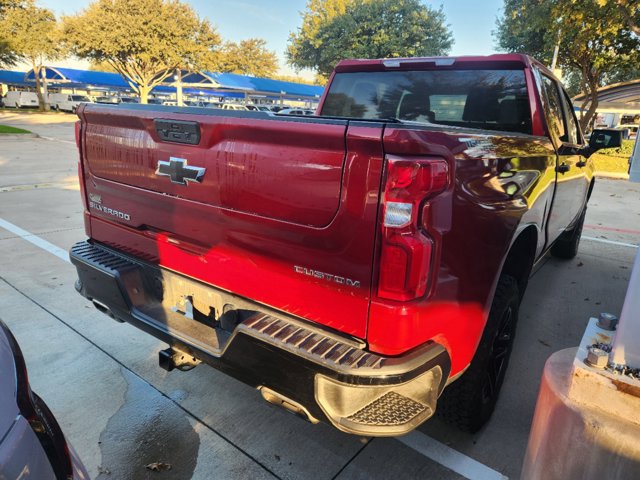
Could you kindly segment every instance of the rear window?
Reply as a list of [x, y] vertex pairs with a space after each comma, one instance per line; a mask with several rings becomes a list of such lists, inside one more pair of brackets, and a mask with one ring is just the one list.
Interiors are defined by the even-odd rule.
[[531, 120], [524, 70], [436, 70], [432, 71], [405, 71], [342, 73], [335, 74], [320, 115], [339, 117], [365, 119], [386, 119], [393, 118], [406, 121], [515, 132], [531, 134]]

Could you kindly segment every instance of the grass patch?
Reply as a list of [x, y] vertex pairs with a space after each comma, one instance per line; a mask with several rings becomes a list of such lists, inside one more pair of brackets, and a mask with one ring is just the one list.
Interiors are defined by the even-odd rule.
[[0, 126], [0, 134], [27, 134], [31, 133], [30, 131], [23, 129], [9, 126], [1, 125]]
[[620, 173], [624, 174], [628, 173], [629, 163], [629, 159], [632, 153], [635, 140], [623, 140], [622, 146], [619, 148], [600, 150], [591, 157], [593, 159], [596, 170], [596, 172], [613, 173]]

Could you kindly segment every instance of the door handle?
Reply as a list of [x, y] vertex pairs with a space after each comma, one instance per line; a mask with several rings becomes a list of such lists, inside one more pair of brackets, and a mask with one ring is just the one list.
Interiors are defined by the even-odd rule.
[[561, 173], [563, 174], [568, 172], [570, 170], [571, 166], [565, 163], [562, 163], [556, 167], [556, 172]]
[[182, 121], [158, 119], [154, 119], [155, 129], [162, 141], [192, 145], [198, 145], [201, 137], [200, 125], [198, 122], [190, 121]]

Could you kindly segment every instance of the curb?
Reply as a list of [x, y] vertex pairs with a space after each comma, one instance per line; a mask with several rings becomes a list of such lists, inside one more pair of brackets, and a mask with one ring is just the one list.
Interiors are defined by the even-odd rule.
[[601, 178], [615, 179], [624, 180], [628, 180], [629, 178], [629, 174], [625, 173], [605, 172], [595, 172], [594, 176]]
[[25, 133], [21, 134], [0, 134], [0, 139], [8, 139], [10, 140], [28, 138], [40, 138], [40, 135], [39, 135], [35, 133]]

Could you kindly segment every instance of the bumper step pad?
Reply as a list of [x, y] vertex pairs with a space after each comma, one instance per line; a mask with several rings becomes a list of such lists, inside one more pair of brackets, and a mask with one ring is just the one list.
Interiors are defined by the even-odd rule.
[[356, 424], [372, 426], [386, 426], [403, 425], [408, 423], [419, 415], [425, 412], [430, 407], [395, 392], [391, 391], [378, 398], [355, 413], [346, 419], [350, 422]]

